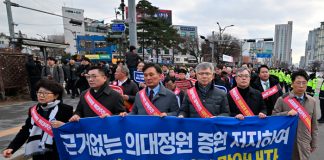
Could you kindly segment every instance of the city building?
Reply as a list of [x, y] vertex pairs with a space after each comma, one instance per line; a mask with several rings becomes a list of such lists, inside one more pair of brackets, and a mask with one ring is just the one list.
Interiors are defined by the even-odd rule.
[[274, 47], [274, 55], [272, 60], [273, 60], [274, 65], [288, 64], [290, 67], [292, 63], [292, 55], [291, 57], [292, 51], [291, 47], [292, 35], [293, 23], [292, 21], [288, 21], [288, 24], [279, 24], [275, 25]]
[[309, 68], [311, 64], [315, 61], [315, 47], [316, 35], [316, 31], [319, 29], [315, 29], [310, 31], [309, 30], [308, 37], [308, 38], [306, 42], [305, 51], [305, 67], [308, 68]]
[[305, 65], [306, 61], [304, 60], [306, 60], [305, 56], [302, 56], [300, 57], [299, 68], [305, 68]]
[[[173, 25], [174, 28], [178, 30], [178, 34], [187, 41], [191, 41], [192, 42], [188, 44], [190, 45], [190, 44], [194, 45], [192, 46], [188, 49], [196, 50], [197, 53], [198, 51], [199, 46], [198, 39], [198, 31], [197, 26], [178, 25]], [[172, 52], [172, 56], [174, 56], [174, 63], [177, 64], [193, 64], [197, 63], [197, 62], [196, 58], [188, 53], [174, 52]], [[184, 47], [186, 47], [185, 45]]]
[[105, 39], [106, 39], [109, 29], [109, 25], [104, 23], [104, 21], [100, 21], [95, 19], [87, 18], [84, 17], [84, 10], [80, 9], [70, 8], [66, 7], [62, 7], [62, 16], [70, 18], [63, 18], [64, 32], [64, 36], [65, 42], [71, 45], [65, 50], [72, 55], [76, 54], [85, 55], [96, 60], [97, 57], [104, 57], [104, 59], [102, 60], [111, 61], [112, 56], [112, 52], [116, 50], [116, 46], [107, 43]]
[[[307, 69], [312, 69], [310, 68], [315, 61], [317, 61], [321, 62], [324, 60], [324, 22], [321, 22], [321, 23], [320, 27], [316, 28], [313, 30], [309, 31], [308, 38], [306, 42], [305, 51], [305, 67], [309, 68]], [[324, 64], [322, 63], [321, 68], [322, 69], [324, 68]]]
[[0, 33], [0, 48], [8, 48], [9, 46], [9, 41], [10, 43], [9, 38], [9, 37], [4, 34], [5, 33]]

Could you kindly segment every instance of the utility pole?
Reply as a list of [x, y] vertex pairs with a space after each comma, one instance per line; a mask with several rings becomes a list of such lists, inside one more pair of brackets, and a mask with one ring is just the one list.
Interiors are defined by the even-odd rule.
[[12, 43], [15, 36], [14, 29], [14, 24], [12, 16], [11, 5], [11, 4], [10, 0], [5, 0], [4, 4], [5, 3], [6, 4], [7, 16], [9, 29], [10, 37], [10, 42], [13, 47], [13, 51], [15, 47], [14, 43]]
[[214, 40], [211, 41], [212, 43], [211, 42], [212, 46], [212, 61], [211, 61], [213, 65], [214, 63], [214, 56], [215, 52], [214, 54], [215, 46], [215, 38], [214, 31], [212, 31], [212, 39]]
[[137, 22], [136, 17], [136, 7], [135, 0], [128, 0], [128, 15], [129, 31], [129, 35], [130, 45], [132, 45], [136, 47], [137, 45], [137, 27], [136, 20]]

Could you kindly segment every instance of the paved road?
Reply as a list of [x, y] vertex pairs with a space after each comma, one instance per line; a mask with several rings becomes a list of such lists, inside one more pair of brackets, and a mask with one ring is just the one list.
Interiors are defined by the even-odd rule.
[[[12, 105], [0, 106], [0, 151], [1, 151], [6, 147], [7, 147], [10, 142], [14, 137], [17, 132], [19, 131], [20, 127], [24, 122], [27, 116], [28, 108], [34, 104], [35, 104], [35, 102], [29, 101], [27, 102], [23, 102]], [[323, 150], [324, 148], [324, 124], [320, 124], [319, 127], [319, 149], [315, 152], [312, 155], [311, 160], [323, 160], [324, 154]], [[66, 98], [65, 100], [64, 98], [64, 103], [71, 105], [75, 108], [77, 104], [78, 100], [76, 97], [76, 99], [72, 99]], [[20, 155], [24, 152], [23, 149], [21, 149], [15, 153], [15, 156]], [[317, 111], [318, 119], [320, 116], [319, 103], [318, 103]], [[0, 160], [4, 159], [1, 155]], [[319, 102], [318, 97], [315, 97], [317, 100]]]

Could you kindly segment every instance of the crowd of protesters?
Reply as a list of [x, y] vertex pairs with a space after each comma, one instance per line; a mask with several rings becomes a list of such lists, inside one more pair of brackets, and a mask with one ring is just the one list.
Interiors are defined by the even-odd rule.
[[[219, 64], [215, 66], [207, 62], [200, 63], [195, 66], [187, 66], [146, 63], [134, 52], [135, 48], [130, 46], [130, 51], [126, 55], [125, 61], [120, 61], [115, 64], [108, 64], [104, 62], [94, 63], [89, 59], [85, 57], [78, 61], [72, 58], [61, 64], [52, 57], [47, 57], [47, 65], [42, 67], [39, 62], [31, 57], [26, 65], [30, 78], [31, 98], [39, 103], [30, 109], [29, 116], [23, 128], [3, 153], [4, 157], [10, 157], [24, 142], [30, 143], [34, 135], [33, 130], [40, 130], [32, 119], [34, 109], [47, 120], [56, 119], [51, 122], [52, 127], [58, 127], [68, 121], [73, 122], [77, 121], [81, 118], [98, 116], [103, 117], [114, 115], [126, 116], [135, 115], [176, 116], [180, 118], [211, 118], [219, 116], [231, 116], [243, 121], [246, 116], [255, 115], [262, 119], [268, 116], [281, 115], [293, 116], [299, 114], [285, 102], [286, 98], [294, 99], [300, 107], [304, 107], [311, 120], [311, 127], [299, 120], [296, 141], [292, 159], [308, 159], [310, 155], [317, 147], [318, 122], [323, 123], [324, 119], [316, 119], [315, 101], [313, 97], [318, 81], [315, 75], [309, 76], [304, 70], [300, 70], [292, 72], [288, 70], [272, 69], [265, 65], [261, 65], [255, 68], [250, 64], [244, 64], [238, 68]], [[73, 98], [80, 97], [75, 113], [70, 113], [70, 106], [65, 106], [62, 101], [63, 89], [54, 86], [65, 86], [65, 92]], [[28, 154], [34, 156], [35, 160], [40, 153], [58, 154], [56, 150], [43, 146], [43, 148], [32, 147]], [[134, 71], [143, 72], [144, 82], [134, 82]], [[55, 107], [62, 108], [68, 108], [68, 119], [62, 117], [62, 111], [52, 111]], [[324, 98], [324, 86], [322, 82], [319, 96]], [[323, 107], [324, 103], [321, 98], [321, 111], [323, 116]], [[100, 111], [96, 110], [95, 105], [102, 107]], [[38, 144], [44, 140], [40, 138]]]

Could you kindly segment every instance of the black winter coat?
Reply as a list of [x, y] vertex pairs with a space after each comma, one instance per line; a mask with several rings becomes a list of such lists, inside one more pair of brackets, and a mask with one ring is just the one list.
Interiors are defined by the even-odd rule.
[[[32, 129], [31, 118], [31, 107], [30, 106], [28, 116], [24, 124], [16, 136], [11, 142], [7, 148], [9, 148], [13, 149], [13, 153], [17, 151], [30, 137], [29, 138], [30, 133], [30, 129]], [[72, 106], [61, 103], [59, 103], [58, 106], [58, 111], [55, 117], [56, 120], [64, 122], [68, 122], [68, 121], [73, 114], [73, 108]], [[58, 154], [55, 143], [55, 139], [53, 145], [53, 151], [47, 152], [43, 155], [35, 156], [41, 159], [41, 157], [46, 157], [46, 159], [50, 160], [54, 160], [59, 159]], [[49, 118], [49, 114], [51, 110], [49, 110], [48, 114], [44, 116], [44, 112], [41, 107], [38, 106], [37, 112], [46, 119], [48, 120]], [[32, 159], [37, 159], [34, 155]]]
[[[240, 93], [247, 104], [255, 115], [257, 115], [261, 112], [265, 114], [266, 114], [266, 107], [262, 98], [261, 92], [251, 87], [249, 87], [248, 92], [244, 97], [242, 93]], [[227, 97], [228, 97], [229, 106], [230, 110], [230, 115], [233, 117], [237, 115], [238, 114], [242, 114], [238, 107], [237, 107], [230, 94], [228, 93]], [[240, 91], [239, 88], [238, 90]]]
[[100, 103], [108, 109], [112, 114], [116, 115], [122, 112], [125, 112], [125, 108], [123, 106], [123, 100], [120, 94], [112, 89], [111, 88], [106, 82], [99, 90], [95, 93], [93, 89], [90, 88], [84, 91], [80, 96], [80, 100], [77, 106], [76, 110], [74, 114], [78, 115], [82, 118], [89, 117], [93, 117], [98, 116], [89, 106], [86, 101], [84, 97], [85, 93], [89, 90], [90, 90], [91, 95]]

